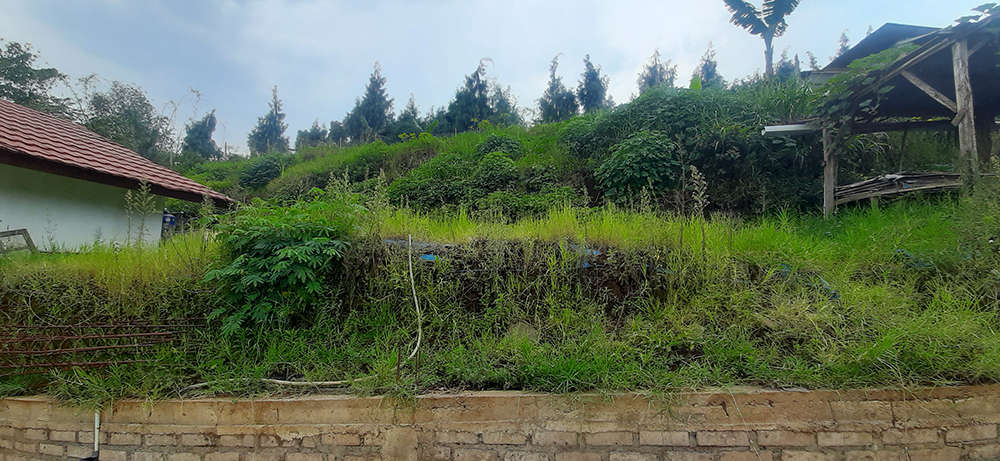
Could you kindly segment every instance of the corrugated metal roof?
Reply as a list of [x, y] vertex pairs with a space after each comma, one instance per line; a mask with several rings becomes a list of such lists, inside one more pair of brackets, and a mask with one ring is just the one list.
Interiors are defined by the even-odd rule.
[[826, 66], [823, 70], [846, 69], [850, 63], [857, 59], [863, 58], [880, 52], [893, 47], [902, 42], [924, 36], [941, 30], [937, 28], [891, 23], [887, 23], [870, 34], [861, 41]]
[[[7, 101], [0, 100], [0, 150], [45, 162], [50, 162], [84, 172], [93, 172], [95, 178], [120, 178], [136, 184], [142, 180], [148, 181], [156, 193], [192, 201], [200, 201], [206, 194], [218, 202], [233, 202], [230, 198], [207, 187], [153, 162], [72, 122], [35, 111]], [[30, 168], [36, 164], [25, 159], [18, 159], [18, 165]], [[57, 168], [58, 171], [73, 171], [65, 168]], [[95, 182], [107, 181], [89, 179]]]

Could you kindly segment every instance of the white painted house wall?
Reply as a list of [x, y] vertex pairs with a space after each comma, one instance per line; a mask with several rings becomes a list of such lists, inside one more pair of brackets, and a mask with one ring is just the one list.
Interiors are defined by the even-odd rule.
[[[63, 249], [70, 250], [94, 243], [99, 233], [103, 243], [126, 242], [129, 235], [126, 208], [126, 189], [0, 164], [0, 230], [10, 230], [26, 228], [35, 244], [40, 250]], [[166, 198], [156, 196], [154, 202], [156, 212], [145, 216], [144, 224], [146, 229], [145, 242], [159, 242], [161, 235], [162, 212]], [[140, 216], [132, 216], [132, 240], [137, 240]]]

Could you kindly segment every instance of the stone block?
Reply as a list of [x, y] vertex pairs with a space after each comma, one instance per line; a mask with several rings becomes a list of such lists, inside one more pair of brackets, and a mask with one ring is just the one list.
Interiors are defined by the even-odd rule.
[[76, 432], [72, 431], [50, 431], [49, 436], [49, 440], [55, 441], [66, 442], [76, 442]]
[[28, 440], [37, 441], [44, 441], [48, 439], [47, 435], [45, 430], [37, 429], [25, 429], [23, 432], [23, 438]]
[[443, 446], [435, 446], [431, 447], [424, 447], [423, 454], [423, 459], [439, 460], [440, 461], [447, 460], [451, 460], [451, 448]]
[[39, 453], [43, 455], [56, 456], [63, 456], [64, 452], [64, 447], [60, 445], [49, 444], [41, 443], [38, 449]]
[[943, 448], [933, 449], [909, 450], [908, 454], [909, 458], [908, 461], [959, 461], [962, 454], [962, 449], [955, 447], [947, 447]]
[[[126, 461], [127, 455], [125, 451], [109, 450], [105, 449], [101, 449], [99, 453], [99, 461]], [[185, 460], [177, 460], [180, 461], [187, 461]]]
[[181, 434], [180, 438], [181, 440], [181, 445], [186, 446], [213, 446], [214, 442], [212, 438], [207, 435], [203, 434]]
[[163, 453], [155, 452], [134, 452], [130, 457], [130, 461], [163, 461]]
[[[223, 452], [221, 453], [217, 452], [215, 453], [209, 453], [204, 456], [204, 461], [239, 461], [239, 453], [235, 452]], [[292, 454], [287, 455], [291, 456]]]
[[997, 427], [994, 423], [987, 425], [967, 426], [959, 427], [950, 427], [945, 434], [946, 443], [966, 442], [982, 440], [993, 440], [997, 439]]
[[964, 459], [980, 461], [981, 460], [1000, 460], [1000, 445], [994, 444], [987, 445], [974, 445], [966, 447], [963, 454]]
[[571, 432], [543, 431], [535, 434], [532, 438], [532, 443], [536, 445], [577, 446], [577, 432]]
[[609, 457], [609, 461], [657, 461], [657, 455], [650, 453], [626, 452], [612, 452]]
[[498, 457], [496, 452], [488, 450], [465, 449], [457, 448], [453, 450], [454, 455], [453, 459], [456, 461], [496, 461]]
[[906, 445], [930, 443], [935, 443], [939, 440], [938, 429], [934, 428], [925, 428], [897, 429], [893, 428], [882, 432], [882, 438], [883, 444], [890, 445]]
[[258, 439], [260, 447], [271, 448], [280, 446], [280, 440], [277, 436], [273, 435], [260, 435]]
[[13, 441], [8, 439], [0, 439], [0, 448], [5, 449], [12, 449], [13, 447]]
[[773, 453], [766, 451], [761, 451], [756, 453], [752, 451], [743, 451], [739, 452], [726, 452], [721, 454], [720, 461], [773, 461]]
[[810, 446], [814, 443], [815, 437], [813, 433], [786, 431], [758, 431], [758, 441], [761, 446], [788, 447], [803, 447]]
[[782, 461], [836, 461], [836, 454], [828, 453], [809, 451], [802, 451], [784, 450], [782, 453]]
[[137, 446], [142, 445], [141, 434], [135, 433], [111, 433], [107, 442], [110, 445], [128, 445]]
[[361, 445], [361, 439], [358, 434], [340, 433], [334, 433], [330, 434], [323, 434], [321, 437], [321, 444], [329, 446], [356, 446]]
[[639, 441], [640, 445], [657, 446], [672, 446], [683, 447], [690, 446], [690, 438], [688, 432], [676, 431], [640, 431], [639, 436]]
[[440, 431], [435, 433], [436, 442], [444, 444], [477, 444], [479, 441], [477, 434], [471, 432], [453, 431]]
[[873, 437], [871, 433], [863, 432], [821, 432], [817, 433], [818, 446], [825, 447], [854, 446], [860, 446], [871, 445], [873, 442]]
[[868, 423], [891, 423], [892, 419], [892, 408], [890, 402], [876, 401], [830, 401], [829, 404], [833, 413], [834, 419], [839, 422], [850, 421], [858, 421]]
[[158, 434], [146, 434], [143, 441], [144, 445], [149, 446], [175, 446], [177, 443], [176, 436], [172, 435]]
[[32, 453], [37, 453], [38, 449], [38, 443], [30, 443], [15, 441], [14, 444], [14, 449], [21, 452]]
[[[281, 455], [277, 453], [268, 453], [255, 452], [251, 453], [246, 453], [244, 456], [244, 461], [281, 461]], [[348, 459], [346, 456], [344, 460]]]
[[613, 432], [584, 433], [584, 439], [586, 444], [596, 446], [633, 446], [633, 434], [629, 432], [614, 431], [616, 432]]
[[384, 441], [381, 452], [382, 458], [389, 459], [396, 461], [417, 461], [419, 453], [419, 448], [416, 430], [408, 427], [395, 427], [384, 432]]
[[[94, 438], [94, 431], [79, 431], [77, 436], [77, 440], [81, 443], [89, 444], [93, 444]], [[107, 440], [106, 438], [102, 438], [102, 442]]]
[[[288, 453], [285, 457], [285, 461], [323, 461], [323, 455], [316, 453]], [[238, 460], [232, 460], [234, 461], [239, 461]]]
[[482, 440], [484, 444], [520, 445], [524, 445], [526, 442], [526, 437], [524, 434], [513, 432], [499, 432], [494, 431], [490, 432], [484, 432], [482, 435]]
[[190, 453], [173, 453], [167, 455], [167, 461], [200, 461], [200, 456], [196, 454]]
[[887, 450], [881, 450], [877, 451], [848, 451], [845, 455], [845, 461], [907, 461], [903, 452], [899, 452]]
[[73, 459], [80, 459], [90, 457], [93, 453], [92, 446], [71, 445], [66, 447], [66, 457]]
[[698, 431], [696, 435], [697, 446], [713, 446], [734, 447], [739, 446], [748, 447], [751, 442], [751, 433], [739, 431]]
[[219, 437], [219, 446], [226, 447], [254, 447], [254, 436], [247, 434], [245, 435], [223, 435]]
[[315, 448], [317, 445], [317, 438], [313, 436], [308, 436], [301, 439], [301, 446], [304, 448]]
[[601, 455], [598, 453], [570, 452], [560, 452], [555, 454], [555, 461], [601, 461]]
[[545, 453], [519, 452], [507, 452], [502, 460], [507, 461], [550, 461], [549, 455]]

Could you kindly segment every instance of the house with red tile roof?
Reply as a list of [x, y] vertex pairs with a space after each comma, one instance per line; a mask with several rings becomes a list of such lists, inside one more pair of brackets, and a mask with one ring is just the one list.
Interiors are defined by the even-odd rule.
[[[38, 247], [76, 248], [99, 240], [105, 243], [122, 242], [129, 238], [136, 239], [139, 225], [146, 229], [145, 241], [159, 240], [164, 202], [169, 197], [200, 203], [207, 197], [220, 207], [228, 207], [232, 199], [151, 161], [72, 122], [35, 111], [0, 99], [0, 231], [26, 229]], [[143, 217], [130, 212], [126, 204], [127, 190], [138, 190], [144, 181], [154, 196], [152, 209], [157, 210]]]

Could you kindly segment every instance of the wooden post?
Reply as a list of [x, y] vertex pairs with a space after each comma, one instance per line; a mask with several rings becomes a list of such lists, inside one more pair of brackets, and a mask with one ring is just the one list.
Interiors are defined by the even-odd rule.
[[961, 156], [971, 164], [971, 174], [978, 176], [979, 172], [978, 150], [976, 140], [976, 133], [973, 94], [969, 76], [969, 56], [966, 39], [953, 43], [952, 48], [954, 79], [956, 93], [957, 115], [953, 123], [958, 126]]
[[835, 195], [835, 191], [837, 180], [837, 174], [838, 160], [833, 150], [833, 135], [828, 129], [824, 129], [823, 136], [824, 177], [824, 192], [823, 196], [824, 200], [823, 204], [824, 218], [830, 218], [836, 209]]

